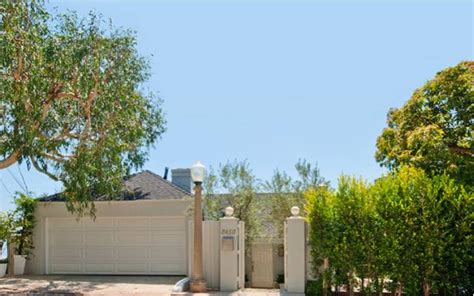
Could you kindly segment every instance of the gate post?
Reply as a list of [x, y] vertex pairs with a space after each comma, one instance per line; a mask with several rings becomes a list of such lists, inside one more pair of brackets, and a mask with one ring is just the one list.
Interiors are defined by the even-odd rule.
[[234, 291], [238, 290], [238, 271], [239, 267], [238, 260], [238, 241], [239, 232], [238, 228], [239, 224], [239, 220], [232, 216], [234, 211], [230, 206], [225, 209], [225, 217], [220, 219], [220, 291]]
[[286, 219], [285, 226], [285, 286], [288, 293], [305, 293], [306, 277], [306, 226], [304, 218], [300, 216], [299, 217], [300, 209], [295, 206], [291, 208], [292, 216]]

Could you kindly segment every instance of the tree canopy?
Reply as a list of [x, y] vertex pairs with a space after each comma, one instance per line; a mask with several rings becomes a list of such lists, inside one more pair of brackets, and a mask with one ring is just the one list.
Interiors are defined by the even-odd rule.
[[160, 101], [151, 93], [144, 91], [143, 84], [151, 76], [148, 60], [138, 54], [136, 36], [129, 30], [114, 29], [111, 25], [106, 25], [101, 17], [92, 13], [84, 20], [73, 13], [52, 16], [44, 9], [42, 1], [2, 1], [0, 5], [0, 170], [17, 163], [24, 163], [55, 180], [63, 183], [69, 210], [80, 212], [94, 208], [90, 202], [93, 195], [113, 196], [122, 188], [122, 178], [130, 169], [141, 167], [146, 159], [147, 149], [163, 134], [165, 123]]
[[474, 150], [473, 146], [474, 108], [474, 61], [462, 62], [456, 66], [442, 70], [422, 87], [414, 91], [412, 96], [403, 107], [389, 110], [387, 126], [377, 140], [376, 160], [382, 165], [391, 169], [399, 167], [404, 164], [409, 164], [423, 169], [430, 174], [441, 174], [446, 171], [457, 180], [470, 185], [474, 184]]

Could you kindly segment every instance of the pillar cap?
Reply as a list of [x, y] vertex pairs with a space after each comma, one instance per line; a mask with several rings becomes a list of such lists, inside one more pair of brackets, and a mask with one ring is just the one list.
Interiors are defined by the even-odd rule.
[[226, 207], [225, 210], [225, 217], [233, 217], [234, 211], [234, 209], [233, 208], [229, 206], [230, 207]]
[[300, 213], [300, 208], [296, 206], [293, 206], [290, 211], [291, 211], [292, 216], [295, 217], [299, 217]]

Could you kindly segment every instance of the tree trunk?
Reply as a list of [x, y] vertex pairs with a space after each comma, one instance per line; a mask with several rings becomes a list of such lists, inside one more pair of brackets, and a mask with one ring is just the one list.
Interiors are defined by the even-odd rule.
[[354, 288], [353, 281], [354, 277], [352, 272], [351, 271], [349, 278], [349, 289], [348, 293], [349, 291], [349, 296], [354, 296]]
[[375, 279], [377, 280], [377, 284], [378, 296], [383, 296], [383, 278], [376, 277], [378, 278]]
[[402, 296], [403, 288], [403, 287], [402, 283], [398, 283], [397, 286], [396, 291], [396, 295], [398, 296]]
[[322, 294], [323, 296], [327, 296], [327, 289], [328, 291], [327, 284], [328, 284], [327, 277], [327, 271], [329, 267], [329, 262], [328, 258], [324, 258], [323, 269], [323, 280], [322, 287], [323, 289]]
[[6, 158], [2, 160], [0, 160], [0, 169], [4, 169], [7, 168], [12, 165], [16, 163], [20, 155], [19, 151], [14, 151], [11, 155]]
[[7, 270], [7, 274], [9, 277], [13, 277], [14, 275], [14, 243], [10, 241], [6, 244], [8, 244], [8, 261]]
[[428, 282], [424, 281], [423, 284], [423, 296], [429, 296], [430, 294], [430, 284]]
[[362, 275], [361, 280], [361, 289], [360, 291], [361, 295], [365, 295], [365, 291], [364, 280], [365, 280], [364, 275]]

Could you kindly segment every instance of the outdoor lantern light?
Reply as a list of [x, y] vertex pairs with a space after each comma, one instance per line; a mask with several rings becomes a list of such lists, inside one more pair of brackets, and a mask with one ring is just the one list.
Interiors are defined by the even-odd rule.
[[191, 176], [194, 183], [202, 183], [204, 178], [205, 172], [205, 166], [199, 161], [198, 161], [192, 165], [191, 170]]

